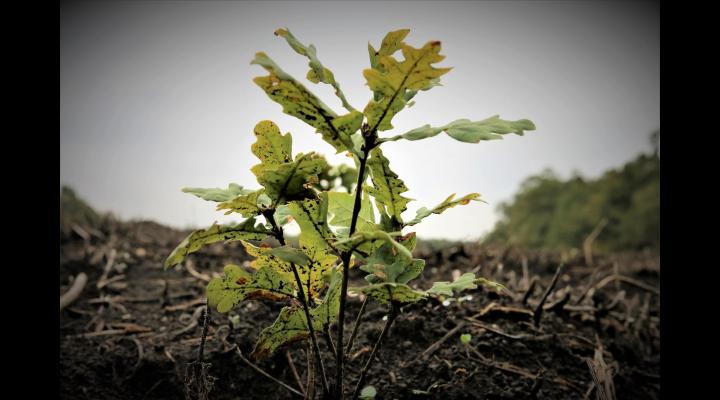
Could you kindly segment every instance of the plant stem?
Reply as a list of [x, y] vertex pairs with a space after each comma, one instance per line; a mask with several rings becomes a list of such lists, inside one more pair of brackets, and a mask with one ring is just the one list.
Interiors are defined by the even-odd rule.
[[[352, 251], [342, 253], [341, 257], [343, 264], [343, 272], [340, 301], [338, 319], [338, 331], [336, 345], [336, 362], [337, 366], [334, 399], [341, 399], [343, 394], [343, 382], [344, 356], [343, 335], [348, 283], [349, 267]], [[365, 174], [366, 165], [372, 145], [366, 137], [365, 147], [363, 145], [363, 156], [360, 158], [359, 165], [358, 179], [356, 187], [356, 192], [349, 233], [348, 237], [351, 237], [355, 231], [361, 206], [362, 193]]]
[[360, 323], [369, 299], [370, 298], [366, 296], [362, 304], [355, 321], [352, 332], [345, 350], [346, 357], [350, 353], [355, 338], [357, 334]]
[[380, 347], [382, 341], [388, 333], [390, 328], [398, 313], [398, 306], [394, 303], [392, 303], [388, 317], [385, 325], [372, 350], [367, 361], [363, 368], [358, 382], [351, 398], [356, 399], [365, 382], [367, 373], [371, 364], [374, 359], [377, 352]]
[[204, 353], [204, 349], [206, 341], [208, 329], [209, 314], [208, 302], [206, 298], [204, 313], [203, 325], [200, 345], [198, 349], [197, 362], [201, 363], [203, 361]]
[[[320, 370], [321, 380], [324, 395], [325, 394], [329, 393], [326, 373], [320, 352], [316, 334], [312, 323], [312, 319], [309, 308], [302, 281], [299, 275], [297, 268], [294, 263], [290, 263], [298, 289], [299, 295], [299, 300], [303, 307], [311, 340], [314, 350], [315, 358]], [[286, 244], [282, 228], [278, 226], [274, 218], [274, 211], [263, 214], [271, 225], [280, 244], [284, 246]]]

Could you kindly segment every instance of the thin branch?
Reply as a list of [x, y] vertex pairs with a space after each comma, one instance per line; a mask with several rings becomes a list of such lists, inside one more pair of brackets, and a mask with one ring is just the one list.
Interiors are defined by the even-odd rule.
[[534, 325], [538, 328], [542, 314], [543, 310], [543, 306], [551, 292], [552, 292], [557, 282], [561, 272], [564, 264], [561, 263], [558, 267], [550, 285], [549, 285], [540, 301], [537, 306], [535, 310], [533, 315], [534, 319]]
[[393, 303], [385, 325], [373, 348], [369, 357], [361, 372], [360, 377], [357, 383], [351, 398], [353, 399], [357, 398], [360, 391], [365, 382], [367, 373], [374, 358], [384, 338], [386, 337], [389, 330], [398, 313], [398, 306]]
[[300, 397], [304, 397], [305, 395], [294, 388], [274, 377], [266, 372], [246, 358], [245, 358], [240, 349], [236, 347], [236, 351], [241, 360], [257, 372], [278, 384], [287, 390], [296, 395]]
[[305, 388], [304, 388], [299, 374], [296, 368], [292, 357], [289, 351], [286, 350], [285, 353], [286, 357], [292, 373], [301, 392], [305, 393]]
[[332, 354], [336, 354], [337, 350], [331, 336], [329, 331], [329, 327], [325, 327], [327, 328], [324, 331], [324, 335], [328, 346], [331, 351]]
[[[309, 308], [302, 281], [299, 275], [297, 268], [294, 263], [290, 263], [291, 268], [294, 275], [295, 280], [298, 287], [299, 295], [298, 299], [302, 304], [306, 319], [311, 340], [314, 350], [316, 361], [320, 369], [321, 381], [324, 393], [329, 393], [327, 379], [324, 366], [320, 352], [316, 334], [312, 322], [312, 318], [310, 314]], [[263, 214], [271, 225], [280, 244], [284, 246], [286, 244], [282, 228], [278, 226], [274, 218], [274, 210]]]
[[369, 297], [366, 296], [362, 304], [355, 321], [352, 332], [347, 345], [345, 349], [345, 355], [349, 354], [352, 349], [353, 343], [358, 331], [359, 325], [361, 324], [363, 315], [365, 311], [367, 303], [368, 303]]
[[467, 322], [461, 321], [454, 328], [449, 331], [440, 339], [427, 348], [420, 356], [424, 359], [428, 357], [434, 353], [442, 344], [454, 335], [467, 324], [465, 323]]

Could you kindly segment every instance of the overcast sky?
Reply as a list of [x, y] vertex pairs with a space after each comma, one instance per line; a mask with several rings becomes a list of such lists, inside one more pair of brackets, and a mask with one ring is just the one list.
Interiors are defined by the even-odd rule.
[[[394, 117], [395, 130], [384, 134], [401, 133], [425, 124], [441, 125], [459, 118], [482, 119], [498, 113], [504, 119], [530, 118], [538, 129], [525, 135], [468, 145], [443, 136], [416, 142], [393, 142], [382, 147], [392, 166], [410, 189], [409, 217], [421, 206], [433, 206], [452, 193], [479, 192], [489, 204], [476, 203], [427, 218], [417, 229], [419, 236], [474, 240], [489, 230], [497, 220], [496, 205], [511, 198], [524, 178], [550, 167], [565, 178], [575, 171], [592, 178], [609, 168], [616, 167], [649, 149], [649, 134], [659, 128], [659, 10], [655, 2], [566, 1], [454, 2], [313, 2], [106, 1], [64, 3], [61, 14], [61, 184], [68, 184], [100, 211], [110, 211], [123, 218], [152, 219], [178, 228], [238, 220], [214, 211], [214, 205], [180, 192], [181, 187], [224, 187], [231, 181], [253, 189], [259, 187], [249, 168], [258, 162], [250, 152], [253, 125], [266, 118], [275, 121], [283, 132], [293, 133], [294, 152], [320, 151], [332, 162], [350, 162], [345, 156], [332, 156], [333, 150], [307, 125], [283, 113], [251, 79], [265, 74], [261, 67], [249, 65], [256, 51], [264, 51], [284, 69], [299, 79], [307, 72], [307, 60], [291, 50], [283, 39], [273, 36], [274, 29], [287, 26], [301, 42], [316, 45], [321, 62], [332, 70], [351, 104], [362, 110], [371, 96], [361, 72], [368, 67], [367, 41], [378, 47], [386, 31], [410, 27], [407, 43], [418, 48], [430, 40], [441, 40], [446, 59], [441, 65], [455, 68], [442, 78], [443, 86], [418, 94], [415, 105]], [[338, 112], [344, 111], [328, 85], [306, 85]]]

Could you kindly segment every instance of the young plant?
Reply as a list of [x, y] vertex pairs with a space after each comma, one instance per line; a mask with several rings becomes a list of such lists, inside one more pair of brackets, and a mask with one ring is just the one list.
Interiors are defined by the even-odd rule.
[[[410, 200], [403, 195], [409, 188], [393, 171], [380, 146], [390, 142], [427, 139], [444, 132], [453, 139], [469, 143], [498, 139], [509, 133], [521, 134], [536, 127], [528, 120], [507, 121], [495, 116], [477, 121], [461, 119], [436, 127], [426, 125], [391, 137], [379, 134], [393, 129], [392, 119], [398, 112], [412, 105], [417, 94], [439, 85], [440, 77], [451, 69], [434, 66], [444, 59], [439, 41], [431, 41], [417, 49], [404, 42], [410, 30], [402, 29], [388, 33], [377, 50], [368, 44], [370, 67], [362, 71], [373, 96], [361, 112], [350, 105], [331, 71], [322, 64], [313, 45], [304, 45], [286, 29], [278, 29], [275, 34], [285, 39], [292, 49], [309, 60], [308, 81], [331, 85], [347, 113], [339, 114], [324, 103], [303, 84], [283, 70], [264, 53], [258, 52], [251, 64], [262, 66], [268, 73], [253, 80], [287, 114], [302, 120], [315, 129], [337, 153], [348, 153], [356, 167], [330, 167], [324, 157], [314, 152], [293, 154], [291, 134], [284, 134], [272, 121], [261, 121], [254, 128], [256, 140], [251, 149], [260, 162], [251, 169], [261, 187], [249, 190], [232, 183], [225, 189], [190, 188], [183, 191], [217, 203], [218, 210], [241, 215], [247, 219], [237, 224], [212, 226], [192, 233], [175, 249], [165, 262], [166, 269], [178, 264], [189, 254], [210, 243], [240, 241], [248, 253], [255, 258], [248, 271], [236, 265], [225, 265], [223, 277], [213, 279], [207, 286], [208, 304], [225, 314], [246, 299], [261, 299], [286, 303], [276, 321], [261, 332], [252, 354], [256, 358], [266, 357], [289, 343], [309, 338], [324, 398], [343, 398], [343, 376], [346, 353], [350, 350], [368, 298], [388, 306], [386, 324], [365, 364], [353, 394], [356, 399], [364, 385], [369, 366], [403, 305], [425, 300], [431, 296], [452, 296], [459, 291], [476, 288], [478, 284], [499, 288], [497, 284], [467, 273], [452, 282], [436, 282], [427, 290], [414, 288], [408, 283], [423, 273], [425, 262], [412, 256], [417, 239], [411, 228], [430, 216], [481, 199], [477, 192], [457, 198], [452, 194], [435, 207], [419, 209], [411, 220], [402, 216]], [[366, 295], [348, 344], [343, 340], [348, 290]], [[324, 366], [318, 337], [325, 334], [336, 361], [335, 378], [332, 386]], [[299, 247], [287, 246], [284, 228], [292, 219], [300, 226]], [[366, 274], [367, 285], [348, 288], [349, 270], [356, 266]], [[272, 247], [253, 244], [268, 238], [275, 238], [280, 246]], [[337, 324], [337, 336], [332, 349], [329, 333], [331, 324]], [[342, 181], [342, 190], [336, 192], [334, 182]], [[402, 59], [395, 56], [398, 51], [402, 53]]]

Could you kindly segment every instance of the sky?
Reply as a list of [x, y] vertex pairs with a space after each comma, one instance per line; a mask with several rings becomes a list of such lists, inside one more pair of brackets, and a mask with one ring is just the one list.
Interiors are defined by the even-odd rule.
[[255, 123], [269, 118], [284, 132], [293, 133], [293, 152], [319, 151], [332, 163], [350, 163], [350, 159], [338, 154], [308, 125], [284, 113], [251, 79], [266, 74], [261, 67], [249, 64], [257, 51], [263, 51], [339, 113], [343, 111], [330, 86], [304, 81], [308, 60], [294, 52], [284, 40], [272, 34], [278, 27], [288, 28], [302, 43], [315, 45], [321, 62], [333, 71], [349, 102], [361, 111], [372, 97], [361, 71], [369, 66], [367, 42], [378, 47], [386, 32], [402, 28], [412, 29], [405, 42], [417, 48], [431, 40], [440, 40], [446, 59], [437, 66], [453, 66], [439, 86], [415, 96], [416, 104], [393, 118], [394, 129], [380, 136], [399, 134], [426, 124], [438, 126], [460, 118], [479, 120], [498, 114], [504, 119], [530, 118], [538, 129], [523, 136], [507, 135], [504, 139], [476, 144], [460, 143], [444, 135], [416, 142], [400, 141], [382, 145], [391, 166], [409, 188], [408, 220], [419, 207], [437, 205], [450, 194], [480, 193], [487, 203], [474, 203], [426, 218], [416, 229], [420, 237], [474, 240], [491, 230], [498, 219], [497, 205], [511, 199], [523, 180], [549, 167], [565, 178], [576, 172], [592, 179], [650, 149], [649, 135], [659, 128], [659, 7], [655, 2], [567, 1], [419, 1], [369, 2], [133, 1], [63, 2], [60, 25], [60, 185], [70, 185], [97, 210], [112, 212], [123, 219], [151, 219], [180, 229], [240, 220], [215, 211], [215, 205], [181, 192], [182, 187], [226, 187], [230, 181], [251, 189], [260, 187], [249, 169], [259, 161], [250, 153]]

